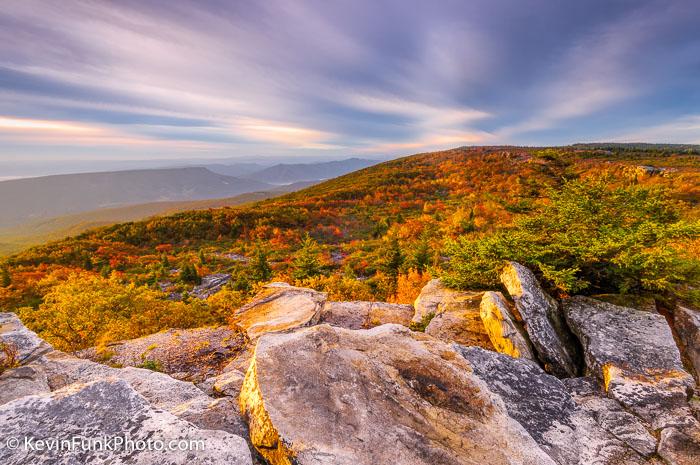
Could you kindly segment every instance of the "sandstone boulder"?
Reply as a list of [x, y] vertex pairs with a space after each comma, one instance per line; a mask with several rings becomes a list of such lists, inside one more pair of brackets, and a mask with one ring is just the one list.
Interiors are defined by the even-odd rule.
[[412, 305], [394, 304], [379, 302], [357, 301], [351, 301], [349, 302], [326, 302], [321, 312], [319, 323], [325, 323], [350, 329], [366, 329], [384, 324], [391, 323], [400, 324], [404, 326], [409, 326], [414, 313]]
[[485, 292], [480, 303], [480, 317], [492, 344], [498, 352], [517, 358], [524, 358], [532, 360], [537, 360], [526, 334], [514, 317], [506, 300], [500, 292]]
[[700, 311], [682, 306], [677, 306], [674, 311], [673, 315], [674, 327], [684, 350], [684, 354], [686, 359], [696, 375], [696, 380], [700, 385]]
[[546, 373], [537, 365], [525, 359], [519, 359], [474, 347], [454, 346], [470, 363], [476, 376], [485, 382], [490, 390], [500, 397], [509, 415], [521, 424], [547, 454], [557, 463], [563, 465], [605, 464], [609, 465], [644, 464], [654, 464], [635, 449], [641, 441], [643, 453], [647, 455], [653, 454], [656, 442], [643, 427], [636, 436], [615, 435], [611, 430], [598, 423], [590, 410], [582, 408], [571, 395], [565, 384], [559, 379]]
[[[15, 314], [11, 313], [0, 313], [0, 345], [0, 349], [6, 346], [14, 359], [9, 362], [19, 365], [24, 365], [39, 357], [43, 354], [52, 350], [51, 345], [41, 339], [32, 331], [26, 328]], [[0, 366], [9, 356], [4, 350], [0, 350]]]
[[545, 365], [545, 370], [559, 377], [574, 377], [578, 374], [576, 345], [561, 315], [556, 301], [543, 290], [532, 272], [524, 266], [514, 262], [509, 262], [501, 274], [501, 280], [515, 303], [516, 308], [524, 323], [527, 333], [540, 361]]
[[271, 464], [326, 465], [393, 465], [530, 464], [545, 465], [554, 463], [516, 421], [512, 419], [484, 383], [473, 376], [471, 367], [451, 346], [398, 325], [385, 325], [367, 330], [349, 330], [324, 324], [287, 333], [268, 333], [260, 338], [240, 396], [240, 405], [248, 419], [252, 443]]
[[252, 341], [267, 332], [279, 331], [316, 324], [319, 319], [321, 311], [328, 295], [311, 289], [290, 286], [285, 283], [272, 283], [267, 285], [253, 300], [236, 311], [232, 319], [232, 323], [246, 333]]
[[245, 350], [246, 340], [244, 335], [227, 327], [209, 327], [207, 328], [168, 330], [136, 339], [112, 343], [103, 348], [91, 348], [76, 353], [79, 357], [114, 366], [126, 366], [137, 367], [150, 366], [181, 380], [200, 382], [209, 377], [218, 375], [229, 362]]
[[674, 341], [670, 327], [662, 315], [618, 306], [586, 297], [576, 296], [564, 301], [564, 309], [569, 326], [579, 338], [583, 346], [587, 373], [601, 380], [609, 396], [617, 400], [656, 429], [688, 423], [691, 417], [687, 401], [694, 384], [693, 378], [683, 369], [679, 351]]
[[435, 315], [439, 313], [439, 305], [452, 299], [457, 295], [461, 295], [460, 291], [456, 291], [445, 286], [440, 279], [431, 279], [422, 289], [419, 295], [414, 302], [414, 315], [411, 322], [415, 325], [427, 326], [427, 322]]
[[443, 341], [456, 343], [469, 346], [479, 346], [491, 350], [495, 350], [480, 315], [480, 305], [484, 292], [460, 292], [454, 294], [438, 305], [438, 312], [431, 320], [425, 329], [425, 333]]
[[[0, 447], [0, 463], [9, 465], [30, 463], [50, 465], [83, 463], [98, 464], [141, 464], [145, 465], [204, 464], [232, 464], [240, 465], [251, 464], [251, 457], [245, 441], [240, 437], [223, 431], [203, 430], [167, 412], [155, 409], [124, 380], [107, 379], [85, 384], [75, 384], [53, 393], [24, 397], [0, 406], [0, 422], [3, 426], [2, 433], [7, 438], [21, 438], [22, 446], [16, 449], [9, 449], [4, 442]], [[91, 450], [78, 447], [72, 450], [58, 448], [41, 451], [31, 450], [38, 442], [64, 439], [70, 441], [74, 438], [120, 438], [132, 441], [131, 446], [125, 442], [109, 451]], [[150, 450], [136, 450], [148, 442], [162, 441], [161, 447], [152, 446]], [[199, 447], [199, 450], [180, 450], [176, 447], [167, 447], [171, 440], [175, 446], [182, 444], [186, 447]], [[28, 447], [24, 448], [24, 438], [28, 438]]]

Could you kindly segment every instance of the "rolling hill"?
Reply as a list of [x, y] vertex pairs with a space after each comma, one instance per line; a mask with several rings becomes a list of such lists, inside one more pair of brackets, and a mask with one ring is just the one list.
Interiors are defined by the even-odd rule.
[[336, 161], [301, 164], [279, 164], [244, 175], [248, 179], [275, 184], [286, 184], [303, 181], [322, 180], [331, 179], [379, 163], [375, 160], [371, 160], [355, 158]]
[[105, 208], [159, 201], [179, 201], [229, 197], [248, 192], [263, 191], [270, 188], [269, 184], [258, 181], [238, 178], [217, 174], [204, 168], [181, 168], [177, 169], [158, 169], [60, 175], [4, 181], [0, 183], [0, 198], [8, 200], [0, 203], [0, 227], [7, 227], [21, 224], [33, 220], [38, 220], [73, 213]]

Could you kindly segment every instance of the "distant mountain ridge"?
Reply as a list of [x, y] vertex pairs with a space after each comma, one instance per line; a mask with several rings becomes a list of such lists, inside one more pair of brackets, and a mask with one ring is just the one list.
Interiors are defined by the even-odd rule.
[[353, 158], [349, 159], [316, 163], [292, 164], [278, 164], [244, 176], [245, 178], [273, 184], [286, 184], [303, 181], [325, 180], [330, 179], [377, 164], [380, 161], [367, 159]]
[[264, 182], [218, 174], [202, 167], [188, 167], [184, 168], [137, 170], [59, 175], [13, 180], [0, 182], [0, 197], [4, 200], [0, 205], [0, 227], [13, 226], [27, 221], [104, 208], [163, 201], [179, 201], [229, 197], [249, 192], [268, 190], [272, 186]]

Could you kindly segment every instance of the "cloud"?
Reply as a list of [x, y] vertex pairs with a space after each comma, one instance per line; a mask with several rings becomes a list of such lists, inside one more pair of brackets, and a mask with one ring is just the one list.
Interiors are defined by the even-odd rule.
[[614, 137], [610, 140], [617, 142], [636, 142], [667, 143], [671, 141], [684, 144], [700, 144], [700, 115], [686, 115], [668, 122], [638, 129], [634, 131]]

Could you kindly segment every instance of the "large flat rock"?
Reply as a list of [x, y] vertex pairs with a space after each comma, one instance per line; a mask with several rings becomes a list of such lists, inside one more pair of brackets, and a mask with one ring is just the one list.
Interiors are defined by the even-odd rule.
[[546, 465], [555, 463], [539, 447], [519, 423], [509, 416], [503, 405], [473, 373], [470, 364], [449, 345], [398, 325], [384, 325], [368, 330], [349, 330], [324, 324], [287, 333], [268, 333], [260, 338], [240, 396], [240, 405], [249, 420], [252, 441], [260, 453], [273, 465], [464, 465], [468, 464], [513, 465], [519, 464]]
[[231, 320], [233, 325], [246, 333], [252, 341], [267, 332], [281, 331], [316, 324], [319, 320], [321, 311], [328, 295], [311, 289], [290, 286], [285, 283], [272, 283], [267, 285], [253, 300], [236, 311]]
[[671, 330], [666, 320], [662, 315], [619, 306], [585, 297], [577, 296], [564, 301], [563, 307], [570, 326], [583, 345], [587, 373], [601, 380], [609, 396], [617, 400], [657, 428], [680, 425], [689, 419], [687, 400], [694, 385], [694, 379], [683, 368], [679, 350], [675, 344]]
[[510, 262], [505, 266], [500, 279], [515, 302], [515, 306], [523, 321], [528, 335], [540, 361], [544, 364], [545, 370], [559, 377], [574, 377], [578, 375], [576, 344], [567, 328], [556, 301], [542, 289], [535, 276], [529, 269], [515, 262]]
[[[0, 463], [7, 465], [31, 464], [36, 465], [50, 465], [86, 463], [94, 464], [171, 465], [181, 464], [244, 465], [252, 463], [247, 444], [241, 437], [221, 431], [200, 429], [168, 412], [155, 409], [124, 380], [106, 379], [90, 383], [74, 384], [56, 392], [20, 398], [0, 406], [0, 421], [4, 438], [21, 438], [21, 446], [16, 449], [9, 449], [3, 440], [0, 446]], [[57, 448], [42, 451], [32, 450], [39, 441], [63, 440], [72, 441], [72, 438], [122, 438], [124, 443], [112, 442], [114, 450], [91, 450], [87, 447]], [[135, 441], [131, 447], [125, 441]], [[146, 450], [140, 450], [139, 440]], [[24, 448], [25, 437], [29, 441]], [[178, 450], [181, 445], [186, 450]]]

